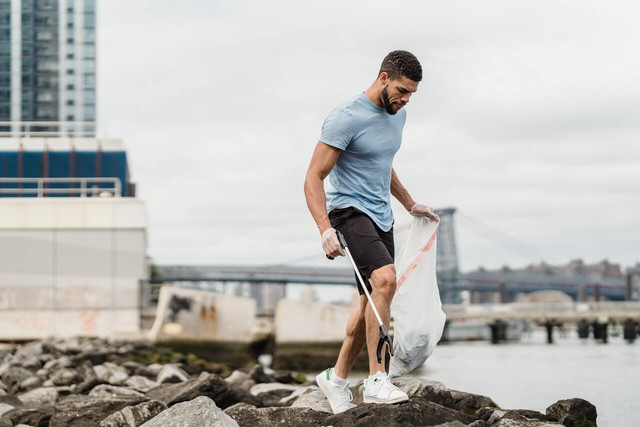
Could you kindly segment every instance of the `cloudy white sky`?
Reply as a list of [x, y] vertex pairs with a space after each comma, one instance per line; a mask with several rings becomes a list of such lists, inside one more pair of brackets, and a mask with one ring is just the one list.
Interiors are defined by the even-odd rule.
[[[559, 264], [579, 256], [591, 263], [605, 258], [628, 266], [640, 261], [640, 107], [639, 2], [630, 1], [403, 1], [273, 1], [267, 2], [184, 0], [177, 2], [102, 0], [98, 8], [99, 90], [99, 118], [103, 135], [123, 138], [130, 154], [130, 171], [147, 206], [149, 222], [149, 255], [158, 263], [237, 263], [324, 262], [316, 227], [306, 208], [302, 188], [306, 168], [328, 111], [372, 84], [385, 53], [395, 49], [411, 50], [423, 63], [424, 79], [409, 105], [402, 147], [395, 159], [394, 169], [416, 200], [437, 207], [455, 206], [460, 214], [456, 222], [461, 268], [466, 271], [479, 267], [520, 266], [543, 260]], [[470, 217], [528, 245], [529, 249], [514, 250], [482, 235]], [[407, 224], [411, 218], [395, 203], [396, 224]]]

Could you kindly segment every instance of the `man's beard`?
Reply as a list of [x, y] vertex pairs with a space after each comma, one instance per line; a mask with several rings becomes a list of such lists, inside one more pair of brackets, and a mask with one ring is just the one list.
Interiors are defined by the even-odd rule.
[[391, 115], [396, 115], [397, 111], [393, 109], [393, 104], [389, 102], [388, 92], [386, 87], [385, 86], [382, 90], [381, 95], [381, 99], [384, 107], [387, 113]]

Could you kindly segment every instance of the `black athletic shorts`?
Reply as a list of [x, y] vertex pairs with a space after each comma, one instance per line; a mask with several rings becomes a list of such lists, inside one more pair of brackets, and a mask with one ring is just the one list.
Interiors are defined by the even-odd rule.
[[[394, 260], [394, 251], [393, 228], [386, 232], [379, 228], [367, 214], [353, 207], [334, 209], [328, 214], [332, 227], [343, 234], [349, 249], [370, 294], [372, 290], [369, 279], [373, 271], [386, 265], [393, 264]], [[365, 294], [356, 276], [356, 282], [360, 295]]]

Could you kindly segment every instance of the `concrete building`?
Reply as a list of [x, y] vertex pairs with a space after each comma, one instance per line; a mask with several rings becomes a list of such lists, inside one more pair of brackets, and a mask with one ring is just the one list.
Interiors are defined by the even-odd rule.
[[[95, 134], [96, 106], [96, 0], [0, 0], [0, 131], [47, 130], [53, 132], [82, 131], [89, 135]], [[36, 125], [28, 126], [22, 122], [40, 122]]]
[[134, 187], [129, 181], [127, 156], [121, 141], [75, 137], [29, 137], [0, 138], [0, 339], [27, 339], [51, 336], [87, 335], [110, 336], [135, 335], [140, 331], [141, 286], [148, 276], [146, 252], [147, 242], [147, 223], [144, 201], [133, 197]]

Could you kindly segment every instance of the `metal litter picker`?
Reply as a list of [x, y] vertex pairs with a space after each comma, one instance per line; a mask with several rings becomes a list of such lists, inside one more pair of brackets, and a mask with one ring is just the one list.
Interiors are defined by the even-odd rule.
[[[382, 348], [386, 342], [390, 356], [393, 356], [393, 345], [386, 328], [378, 312], [356, 264], [347, 246], [347, 244], [342, 233], [336, 230], [337, 237], [342, 247], [345, 251], [350, 261], [361, 286], [375, 315], [378, 322], [380, 335], [376, 351], [378, 363], [382, 363]], [[328, 256], [326, 257], [331, 260], [335, 258]]]

